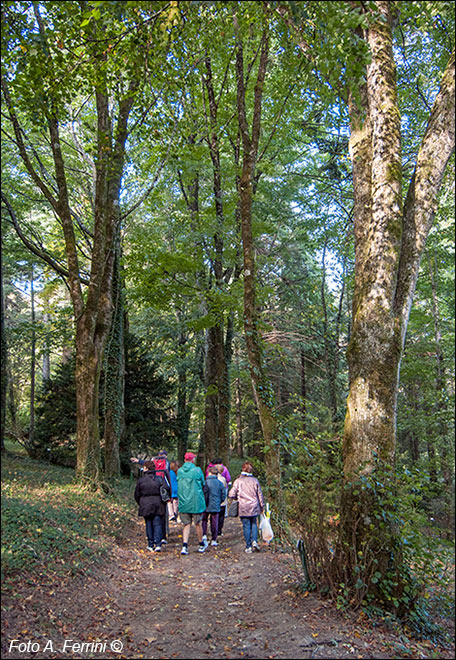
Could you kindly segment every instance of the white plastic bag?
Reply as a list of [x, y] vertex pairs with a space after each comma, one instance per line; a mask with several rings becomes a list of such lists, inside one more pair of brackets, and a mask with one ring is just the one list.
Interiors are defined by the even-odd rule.
[[264, 514], [260, 514], [260, 523], [259, 527], [263, 540], [268, 543], [272, 540], [274, 536], [272, 528], [270, 523], [269, 516]]

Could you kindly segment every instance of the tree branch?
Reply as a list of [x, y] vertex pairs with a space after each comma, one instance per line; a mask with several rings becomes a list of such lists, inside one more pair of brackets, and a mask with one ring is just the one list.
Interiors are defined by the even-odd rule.
[[[65, 278], [65, 279], [69, 277], [69, 273], [67, 269], [58, 262], [47, 252], [29, 239], [22, 230], [20, 224], [14, 211], [5, 194], [2, 191], [1, 195], [1, 199], [7, 210], [14, 228], [17, 234], [25, 246], [34, 254], [49, 265], [55, 272]], [[89, 281], [81, 277], [80, 281], [87, 285]]]
[[448, 161], [454, 151], [455, 141], [455, 55], [453, 51], [443, 76], [439, 92], [435, 100], [429, 120], [418, 154], [415, 169], [408, 190], [404, 208], [404, 213], [401, 251], [394, 305], [396, 313], [401, 317], [404, 335], [410, 310], [418, 273], [420, 261], [428, 234], [431, 228], [437, 204], [439, 191]]

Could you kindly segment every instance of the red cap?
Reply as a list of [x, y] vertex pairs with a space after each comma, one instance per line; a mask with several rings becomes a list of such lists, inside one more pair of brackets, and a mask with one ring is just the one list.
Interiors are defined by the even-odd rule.
[[195, 454], [191, 452], [187, 452], [186, 454], [185, 452], [184, 459], [186, 461], [191, 461], [196, 458], [196, 456]]

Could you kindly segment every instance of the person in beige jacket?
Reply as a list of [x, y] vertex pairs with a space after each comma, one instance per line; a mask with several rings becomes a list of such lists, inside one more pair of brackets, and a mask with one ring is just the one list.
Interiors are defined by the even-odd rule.
[[239, 510], [239, 516], [241, 520], [243, 528], [243, 532], [246, 545], [245, 552], [251, 554], [253, 550], [258, 551], [260, 550], [258, 543], [258, 527], [257, 516], [264, 512], [264, 497], [258, 479], [253, 476], [253, 465], [249, 462], [245, 462], [242, 466], [242, 471], [239, 477], [234, 481], [233, 485], [228, 494], [229, 498], [238, 500]]

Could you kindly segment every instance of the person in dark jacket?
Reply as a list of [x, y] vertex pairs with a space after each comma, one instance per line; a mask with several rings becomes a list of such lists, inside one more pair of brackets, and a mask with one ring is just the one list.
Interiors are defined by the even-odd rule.
[[170, 488], [160, 476], [156, 475], [155, 466], [154, 461], [146, 461], [143, 466], [144, 476], [139, 479], [136, 485], [134, 496], [139, 506], [138, 515], [144, 517], [149, 550], [157, 552], [161, 552], [162, 539], [164, 538], [165, 520], [167, 505], [162, 501], [160, 493], [160, 487], [163, 486], [170, 492]]
[[227, 495], [223, 484], [218, 478], [218, 469], [215, 465], [209, 466], [209, 472], [206, 480], [209, 496], [206, 510], [203, 514], [202, 522], [203, 536], [203, 541], [207, 541], [207, 528], [209, 515], [210, 515], [211, 525], [212, 546], [218, 546], [217, 538], [218, 536], [219, 516], [222, 503]]

